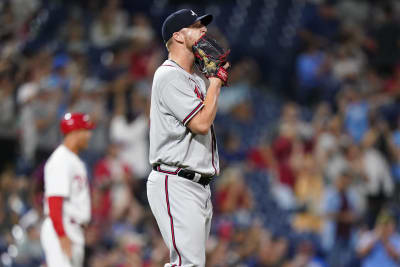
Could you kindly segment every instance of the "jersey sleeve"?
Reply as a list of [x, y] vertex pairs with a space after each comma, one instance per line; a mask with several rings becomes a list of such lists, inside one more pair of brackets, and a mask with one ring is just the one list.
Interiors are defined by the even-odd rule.
[[46, 166], [45, 171], [45, 197], [56, 196], [69, 197], [70, 192], [71, 172], [68, 166], [67, 162], [57, 161], [52, 161]]
[[49, 216], [51, 219], [53, 223], [54, 228], [58, 236], [61, 237], [65, 236], [65, 232], [63, 223], [62, 218], [63, 198], [64, 197], [58, 196], [52, 196], [48, 198], [49, 214]]
[[185, 125], [201, 110], [204, 105], [200, 98], [196, 94], [193, 88], [183, 79], [174, 79], [167, 84], [161, 91], [161, 101], [171, 113], [174, 116], [184, 125]]

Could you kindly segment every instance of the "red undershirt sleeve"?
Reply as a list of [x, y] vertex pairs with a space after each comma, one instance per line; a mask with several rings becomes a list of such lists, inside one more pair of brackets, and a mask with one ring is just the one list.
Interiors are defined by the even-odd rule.
[[53, 223], [54, 228], [58, 236], [61, 237], [65, 236], [65, 233], [62, 218], [62, 213], [63, 197], [59, 196], [50, 196], [49, 198], [48, 196], [49, 216]]

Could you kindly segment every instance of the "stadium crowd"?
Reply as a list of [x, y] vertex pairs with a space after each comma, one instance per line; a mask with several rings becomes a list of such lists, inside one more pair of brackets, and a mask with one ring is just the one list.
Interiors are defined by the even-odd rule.
[[[395, 1], [339, 1], [307, 1], [301, 26], [298, 30], [293, 67], [287, 77], [293, 81], [290, 88], [273, 88], [265, 78], [263, 66], [256, 59], [232, 50], [236, 59], [230, 72], [230, 86], [222, 90], [216, 126], [222, 171], [212, 184], [214, 211], [213, 224], [208, 244], [207, 266], [274, 266], [293, 267], [400, 266], [400, 236], [399, 231], [400, 205], [400, 5]], [[47, 158], [62, 139], [59, 129], [59, 119], [68, 111], [88, 112], [96, 123], [89, 149], [81, 155], [89, 169], [92, 200], [92, 220], [86, 231], [85, 266], [97, 267], [162, 266], [169, 256], [147, 202], [145, 185], [150, 168], [148, 161], [148, 117], [153, 73], [167, 55], [154, 22], [144, 13], [124, 8], [123, 1], [73, 1], [5, 0], [0, 2], [0, 259], [2, 266], [45, 266], [40, 241], [40, 225], [43, 214], [43, 167]], [[68, 14], [57, 27], [56, 34], [45, 34], [48, 40], [40, 46], [33, 42], [51, 14], [54, 3]]]

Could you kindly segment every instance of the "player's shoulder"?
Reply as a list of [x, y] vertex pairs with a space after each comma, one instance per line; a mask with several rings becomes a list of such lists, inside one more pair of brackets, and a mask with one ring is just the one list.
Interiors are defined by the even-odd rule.
[[68, 164], [66, 160], [64, 160], [63, 161], [62, 151], [60, 150], [60, 146], [56, 148], [47, 160], [44, 167], [45, 175], [46, 177], [46, 173], [53, 172], [58, 169], [62, 166], [62, 164]]
[[179, 67], [172, 63], [167, 60], [163, 64], [159, 66], [155, 73], [154, 78], [155, 81], [159, 81], [163, 83], [164, 84], [169, 81], [171, 81], [177, 79], [182, 79], [186, 78], [184, 73]]
[[72, 153], [72, 152], [67, 149], [64, 145], [59, 145], [50, 156], [47, 162], [46, 163], [46, 167], [53, 166], [68, 165], [73, 162], [75, 161], [79, 161]]

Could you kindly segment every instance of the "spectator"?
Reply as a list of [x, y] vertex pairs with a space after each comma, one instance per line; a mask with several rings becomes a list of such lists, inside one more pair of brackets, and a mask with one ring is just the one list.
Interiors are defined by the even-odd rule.
[[91, 39], [94, 45], [99, 48], [105, 48], [109, 47], [114, 44], [122, 38], [127, 26], [127, 16], [125, 12], [119, 8], [119, 0], [112, 0], [101, 10], [99, 15], [92, 25], [90, 32]]
[[303, 28], [299, 32], [301, 38], [306, 41], [313, 41], [325, 44], [333, 40], [336, 35], [340, 25], [338, 18], [338, 13], [335, 6], [333, 5], [332, 1], [327, 1], [318, 5], [316, 4], [310, 3], [308, 7], [309, 14], [305, 18], [303, 24]]
[[337, 12], [337, 14], [341, 21], [344, 21], [345, 26], [346, 25], [361, 25], [361, 24], [366, 22], [369, 18], [370, 7], [367, 2], [362, 2], [355, 0], [348, 0], [350, 1], [337, 2], [336, 6]]
[[399, 96], [400, 92], [400, 65], [398, 65], [394, 70], [393, 75], [385, 82], [383, 90], [390, 96], [392, 97], [396, 97]]
[[372, 61], [380, 73], [386, 75], [390, 75], [394, 68], [395, 64], [397, 64], [400, 56], [399, 52], [400, 31], [400, 27], [395, 19], [396, 15], [394, 10], [390, 3], [386, 3], [382, 9], [384, 16], [383, 22], [374, 33], [372, 37], [373, 39], [373, 56]]
[[229, 164], [233, 164], [243, 162], [247, 155], [247, 151], [244, 147], [243, 143], [241, 139], [238, 135], [233, 132], [230, 131], [224, 135], [223, 136], [223, 141], [221, 150], [219, 151], [221, 166], [228, 166]]
[[[230, 236], [226, 240], [220, 239], [222, 247], [227, 249], [227, 256], [222, 264], [233, 266], [242, 264], [246, 264], [257, 251], [259, 244], [260, 235], [262, 231], [261, 225], [255, 221], [253, 221], [247, 213], [239, 212], [235, 217], [233, 227]], [[227, 244], [226, 248], [224, 244]]]
[[308, 266], [317, 267], [321, 267], [325, 266], [325, 262], [323, 260], [316, 256], [316, 252], [314, 246], [311, 241], [305, 240], [299, 243], [296, 248], [296, 252], [293, 258], [287, 262], [282, 266], [287, 267]]
[[250, 167], [256, 170], [267, 170], [271, 172], [272, 173], [276, 173], [277, 171], [276, 169], [277, 163], [274, 157], [272, 148], [270, 143], [271, 142], [265, 139], [261, 141], [259, 145], [249, 151], [247, 160]]
[[22, 159], [27, 163], [33, 164], [37, 142], [38, 142], [37, 130], [34, 115], [34, 101], [37, 96], [39, 90], [39, 86], [37, 82], [33, 81], [24, 84], [18, 89], [18, 93], [17, 98], [20, 109], [20, 123], [19, 127], [21, 132], [21, 145]]
[[130, 72], [134, 79], [139, 81], [143, 80], [150, 81], [153, 74], [155, 72], [156, 68], [161, 62], [160, 54], [158, 50], [159, 48], [155, 41], [155, 35], [150, 22], [147, 17], [143, 14], [137, 14], [132, 17], [132, 24], [127, 30], [127, 38], [131, 39], [132, 54], [130, 58]]
[[292, 139], [294, 134], [289, 127], [289, 129], [282, 128], [280, 132], [280, 136], [274, 141], [273, 146], [273, 152], [278, 164], [279, 181], [284, 185], [288, 186], [291, 188], [293, 187], [295, 182], [295, 178], [292, 167], [290, 164], [290, 159], [292, 152]]
[[298, 174], [296, 180], [294, 191], [298, 205], [305, 208], [305, 212], [299, 212], [295, 217], [293, 223], [296, 229], [300, 231], [320, 233], [323, 221], [320, 215], [320, 204], [323, 199], [324, 193], [324, 184], [321, 172], [311, 154], [307, 154], [304, 158], [303, 165]]
[[37, 11], [41, 4], [39, 0], [15, 0], [9, 2], [10, 4], [10, 10], [12, 10], [13, 16], [15, 18], [15, 22], [16, 30], [20, 30], [19, 31], [23, 30], [24, 23], [30, 19], [33, 14]]
[[370, 66], [368, 66], [366, 70], [362, 73], [360, 80], [358, 82], [362, 94], [368, 96], [372, 95], [377, 94], [381, 91], [384, 86], [384, 82], [375, 69]]
[[394, 217], [389, 214], [387, 210], [383, 210], [376, 221], [375, 229], [362, 233], [357, 246], [357, 251], [358, 255], [361, 259], [361, 266], [364, 267], [380, 266], [391, 267], [398, 266], [400, 259], [400, 235], [396, 231], [396, 223]]
[[[122, 92], [116, 96], [116, 105], [118, 108], [115, 115], [111, 120], [110, 131], [111, 141], [121, 144], [122, 149], [120, 153], [121, 158], [127, 163], [128, 163], [135, 177], [139, 179], [145, 178], [150, 170], [150, 167], [146, 156], [148, 152], [148, 126], [149, 122], [148, 117], [148, 109], [149, 101], [145, 91], [141, 91], [137, 86], [130, 96], [130, 102], [126, 103], [125, 94]], [[133, 135], [136, 138], [132, 138]]]
[[128, 86], [132, 84], [132, 77], [128, 73], [130, 61], [131, 50], [127, 43], [122, 42], [113, 46], [110, 52], [103, 54], [105, 55], [102, 59], [102, 65], [96, 68], [99, 72], [99, 78], [104, 81], [109, 82], [111, 87], [125, 87], [124, 90]]
[[328, 122], [333, 115], [332, 108], [328, 102], [321, 102], [316, 108], [315, 112], [312, 119], [311, 123], [314, 130], [314, 135], [317, 136], [326, 128]]
[[12, 82], [11, 72], [10, 66], [6, 67], [10, 63], [0, 61], [0, 145], [2, 149], [0, 153], [0, 172], [3, 167], [4, 163], [12, 163], [16, 158], [16, 150], [17, 148], [16, 131], [17, 128], [15, 112], [16, 114], [16, 101], [14, 92], [16, 88]]
[[120, 261], [118, 262], [118, 266], [125, 267], [136, 266], [141, 267], [145, 267], [145, 263], [143, 262], [143, 258], [142, 253], [143, 243], [142, 239], [139, 235], [135, 234], [130, 234], [122, 237], [119, 243], [121, 255]]
[[223, 94], [223, 101], [225, 101], [221, 109], [226, 111], [226, 114], [221, 116], [223, 126], [225, 130], [229, 131], [231, 136], [227, 137], [232, 139], [226, 142], [231, 146], [231, 142], [236, 138], [239, 139], [237, 143], [237, 152], [244, 154], [246, 154], [252, 145], [254, 145], [257, 139], [257, 131], [254, 130], [259, 127], [257, 121], [255, 111], [251, 104], [251, 97], [250, 90], [247, 83], [233, 85], [232, 92], [226, 93]]
[[109, 144], [105, 158], [98, 161], [94, 168], [94, 173], [93, 190], [96, 197], [96, 201], [93, 201], [93, 219], [105, 223], [107, 220], [111, 222], [122, 217], [124, 213], [128, 210], [129, 205], [132, 201], [131, 190], [130, 190], [132, 182], [131, 172], [128, 165], [122, 161], [119, 157], [120, 148], [118, 144]]
[[88, 49], [89, 44], [85, 38], [85, 29], [86, 28], [82, 27], [83, 22], [79, 17], [77, 18], [73, 17], [68, 23], [66, 27], [66, 34], [65, 38], [66, 46], [66, 50], [70, 53], [85, 53], [89, 50]]
[[301, 158], [305, 150], [306, 143], [301, 141], [309, 141], [314, 131], [310, 125], [299, 118], [298, 111], [299, 110], [297, 105], [293, 103], [288, 103], [283, 108], [282, 116], [279, 125], [279, 136], [274, 141], [272, 147], [278, 165], [279, 179], [283, 186], [288, 186], [291, 190], [295, 183], [295, 172], [301, 162]]
[[37, 99], [34, 103], [34, 120], [36, 123], [36, 127], [38, 134], [38, 141], [35, 153], [35, 162], [41, 162], [47, 159], [51, 152], [56, 146], [60, 137], [59, 133], [58, 118], [58, 110], [60, 106], [61, 99], [62, 93], [58, 87], [54, 87], [50, 84], [46, 84], [48, 85], [41, 86], [38, 93]]
[[359, 51], [352, 51], [350, 46], [341, 45], [338, 49], [336, 58], [332, 64], [332, 70], [334, 78], [341, 82], [352, 81], [356, 80], [361, 73], [363, 65], [363, 54]]
[[107, 113], [105, 97], [104, 97], [106, 89], [105, 85], [96, 77], [86, 77], [81, 83], [80, 88], [76, 90], [76, 101], [70, 104], [70, 111], [90, 114], [91, 118], [97, 127], [93, 131], [91, 140], [89, 144], [89, 148], [95, 160], [97, 155], [102, 155], [103, 151], [107, 151], [108, 131], [109, 117]]
[[227, 215], [231, 215], [242, 210], [247, 211], [251, 210], [253, 206], [253, 200], [249, 190], [245, 183], [242, 171], [237, 167], [232, 167], [225, 170], [221, 178], [219, 179], [217, 187], [216, 199], [217, 207], [219, 207], [218, 213]]
[[302, 118], [301, 117], [300, 110], [299, 106], [292, 102], [288, 102], [283, 108], [282, 113], [280, 120], [280, 127], [283, 128], [293, 128], [294, 133], [296, 138], [304, 140], [308, 140], [312, 137], [313, 133], [313, 129], [309, 123], [307, 122]]
[[354, 159], [349, 157], [349, 152], [353, 147], [349, 140], [348, 136], [343, 132], [343, 125], [341, 117], [337, 115], [330, 119], [326, 128], [317, 138], [315, 150], [314, 150], [316, 159], [319, 165], [322, 169], [325, 177], [328, 184], [333, 184], [335, 180], [343, 170], [349, 168], [350, 162]]
[[363, 144], [364, 153], [363, 154], [363, 168], [365, 172], [365, 176], [366, 180], [365, 187], [368, 205], [367, 216], [367, 222], [369, 227], [371, 228], [375, 225], [375, 221], [382, 207], [386, 204], [388, 199], [393, 193], [394, 189], [394, 185], [389, 166], [387, 162], [380, 152], [375, 147], [377, 137], [374, 132], [369, 132], [365, 137]]
[[148, 42], [152, 41], [155, 35], [151, 23], [146, 15], [140, 13], [133, 16], [132, 17], [132, 23], [128, 29], [127, 31], [130, 38], [134, 39], [138, 38], [144, 41]]
[[391, 137], [390, 140], [390, 144], [393, 160], [392, 170], [393, 176], [395, 180], [398, 185], [400, 184], [400, 115], [399, 117], [397, 125], [397, 128], [393, 132]]
[[15, 226], [14, 230], [18, 229], [23, 232], [23, 237], [19, 240], [18, 249], [20, 253], [17, 257], [16, 262], [21, 266], [32, 267], [40, 265], [42, 258], [42, 254], [43, 254], [41, 245], [40, 240], [40, 229], [37, 224], [32, 224], [26, 229], [22, 229], [19, 225]]
[[328, 189], [323, 200], [323, 214], [325, 218], [325, 222], [322, 239], [324, 248], [328, 255], [328, 261], [330, 266], [342, 266], [344, 267], [351, 263], [353, 253], [352, 248], [353, 236], [355, 233], [355, 224], [360, 217], [360, 202], [359, 197], [355, 191], [351, 188], [352, 176], [348, 171], [343, 171], [336, 180], [334, 187]]
[[275, 236], [271, 237], [264, 233], [264, 234], [260, 236], [260, 246], [258, 247], [258, 251], [254, 262], [249, 264], [249, 266], [283, 266], [286, 261], [289, 248], [289, 240], [283, 236]]
[[398, 114], [400, 114], [400, 104], [399, 106], [400, 100], [400, 64], [394, 70], [393, 75], [387, 79], [383, 83], [383, 92], [376, 98], [376, 102], [380, 103], [380, 110], [382, 114], [391, 127], [396, 127], [396, 123], [392, 122], [397, 122]]
[[355, 143], [359, 144], [362, 140], [369, 127], [368, 116], [369, 110], [369, 106], [367, 102], [361, 97], [360, 93], [350, 87], [345, 88], [348, 102], [345, 107], [344, 114], [344, 125], [347, 132], [353, 139]]
[[298, 58], [296, 64], [296, 71], [298, 84], [296, 94], [296, 100], [303, 104], [303, 105], [314, 104], [319, 100], [322, 95], [322, 89], [324, 76], [327, 69], [327, 57], [324, 51], [320, 50], [318, 46], [314, 41], [310, 41], [306, 49]]
[[[340, 148], [343, 137], [342, 121], [339, 116], [334, 116], [326, 121], [322, 127], [321, 133], [316, 136], [316, 142], [314, 151], [316, 160], [323, 170], [327, 172], [326, 174], [330, 182], [334, 180], [332, 179], [338, 176], [336, 172], [341, 170], [341, 165], [346, 164], [342, 162], [344, 162], [343, 155], [339, 154], [341, 153]], [[334, 163], [335, 167], [331, 167]]]
[[29, 196], [31, 200], [32, 209], [40, 216], [43, 216], [43, 212], [44, 190], [44, 168], [45, 162], [42, 162], [37, 168], [33, 170], [32, 174], [30, 175], [31, 183], [30, 189]]

